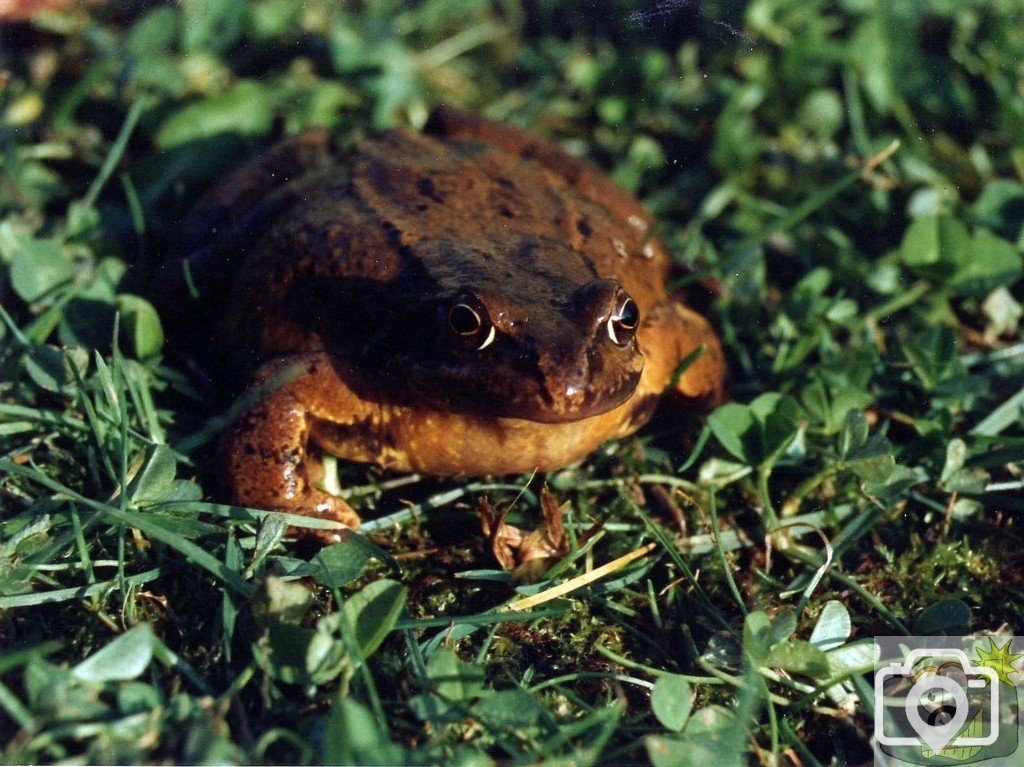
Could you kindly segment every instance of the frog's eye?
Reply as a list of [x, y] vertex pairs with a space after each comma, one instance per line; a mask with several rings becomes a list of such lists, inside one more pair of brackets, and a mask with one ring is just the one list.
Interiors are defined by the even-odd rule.
[[475, 339], [480, 339], [478, 344], [474, 344], [474, 348], [479, 351], [485, 349], [494, 342], [496, 335], [495, 329], [480, 311], [466, 303], [457, 303], [450, 310], [448, 316], [449, 326], [454, 333], [472, 345]]
[[464, 303], [459, 303], [451, 308], [448, 319], [451, 329], [457, 334], [461, 336], [470, 336], [476, 334], [482, 328], [482, 319], [478, 312], [472, 307]]
[[623, 346], [627, 345], [634, 336], [639, 323], [639, 309], [636, 303], [631, 298], [627, 297], [612, 314], [607, 321], [607, 331], [610, 338], [616, 345]]

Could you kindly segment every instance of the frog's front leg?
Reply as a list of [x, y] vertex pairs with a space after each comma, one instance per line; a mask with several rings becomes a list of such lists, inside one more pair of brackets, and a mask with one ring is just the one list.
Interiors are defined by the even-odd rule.
[[[309, 453], [322, 422], [365, 422], [373, 417], [375, 405], [360, 398], [339, 376], [335, 360], [325, 353], [313, 353], [269, 362], [261, 368], [247, 396], [259, 395], [260, 400], [247, 409], [228, 426], [221, 439], [220, 454], [228, 491], [234, 504], [331, 519], [352, 528], [359, 525], [359, 516], [344, 500], [317, 488], [315, 482], [320, 470], [319, 464]], [[332, 530], [326, 537], [338, 538]]]
[[[699, 314], [677, 301], [669, 300], [656, 305], [647, 312], [638, 331], [637, 339], [646, 362], [641, 385], [653, 392], [664, 393], [682, 400], [685, 406], [708, 410], [722, 403], [726, 396], [726, 366], [721, 345], [709, 322]], [[680, 365], [701, 346], [704, 350], [675, 378]]]

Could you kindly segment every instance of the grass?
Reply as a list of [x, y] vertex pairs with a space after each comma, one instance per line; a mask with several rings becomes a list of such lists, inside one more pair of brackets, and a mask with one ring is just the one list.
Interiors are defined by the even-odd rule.
[[[0, 69], [0, 722], [4, 762], [510, 763], [860, 764], [870, 760], [871, 636], [1020, 629], [1024, 440], [1024, 342], [1019, 331], [1024, 213], [1024, 18], [1015, 2], [756, 0], [749, 3], [644, 5], [602, 0], [594, 8], [549, 2], [379, 3], [185, 1], [78, 8], [1, 30]], [[728, 347], [734, 402], [680, 430], [667, 419], [549, 476], [459, 482], [389, 476], [372, 468], [338, 465], [339, 482], [368, 521], [360, 534], [320, 552], [288, 539], [288, 526], [326, 523], [220, 504], [208, 459], [228, 407], [197, 370], [169, 363], [160, 319], [144, 297], [153, 267], [173, 244], [178, 223], [194, 197], [237, 162], [283, 135], [322, 124], [345, 140], [398, 123], [419, 126], [440, 99], [532, 128], [599, 164], [648, 203], [690, 282], [711, 276], [724, 288], [707, 309]], [[478, 531], [476, 508], [483, 497], [527, 528], [538, 523], [543, 483], [565, 503], [569, 554], [528, 583], [500, 570]], [[573, 580], [618, 559], [615, 570], [597, 581]], [[572, 589], [558, 599], [530, 598], [567, 583]]]

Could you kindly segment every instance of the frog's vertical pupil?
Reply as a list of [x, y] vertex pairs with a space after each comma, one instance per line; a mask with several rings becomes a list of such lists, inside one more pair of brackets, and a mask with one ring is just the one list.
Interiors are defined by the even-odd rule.
[[455, 333], [464, 336], [471, 335], [479, 331], [482, 325], [482, 320], [479, 314], [471, 307], [466, 304], [457, 304], [449, 311], [449, 322], [450, 326]]

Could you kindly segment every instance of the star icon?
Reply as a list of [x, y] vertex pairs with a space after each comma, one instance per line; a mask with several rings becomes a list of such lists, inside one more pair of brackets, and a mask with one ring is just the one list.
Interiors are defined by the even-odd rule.
[[1013, 665], [1020, 659], [1024, 658], [1024, 654], [1011, 652], [1011, 640], [1007, 639], [1004, 645], [997, 645], [994, 638], [988, 637], [990, 644], [989, 649], [984, 649], [979, 646], [975, 650], [977, 654], [977, 664], [994, 670], [998, 676], [1001, 683], [1012, 685], [1016, 683], [1010, 676], [1014, 674], [1021, 675], [1021, 670]]

